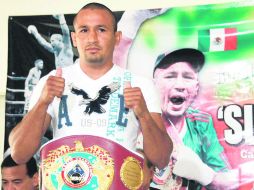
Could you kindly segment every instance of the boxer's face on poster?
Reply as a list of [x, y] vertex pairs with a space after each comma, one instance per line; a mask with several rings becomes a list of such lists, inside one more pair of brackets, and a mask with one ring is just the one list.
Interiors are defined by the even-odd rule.
[[188, 108], [191, 105], [197, 94], [199, 86], [198, 79], [198, 75], [195, 71], [191, 66], [191, 65], [185, 62], [178, 62], [171, 65], [167, 68], [162, 69], [158, 68], [154, 74], [155, 84], [159, 90], [160, 94], [161, 102], [161, 106], [163, 113], [172, 116], [181, 116]]
[[39, 69], [43, 69], [44, 64], [43, 61], [40, 61], [36, 63], [36, 67]]
[[63, 47], [63, 42], [62, 35], [58, 34], [52, 34], [51, 38], [50, 39], [51, 44], [53, 48], [54, 49], [58, 49]]

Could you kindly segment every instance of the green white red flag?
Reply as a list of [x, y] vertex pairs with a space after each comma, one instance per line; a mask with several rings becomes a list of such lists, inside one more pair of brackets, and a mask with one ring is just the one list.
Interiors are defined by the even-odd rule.
[[214, 29], [202, 30], [198, 31], [198, 49], [204, 52], [213, 51], [219, 51], [236, 50], [237, 48], [237, 29], [235, 28], [218, 28]]

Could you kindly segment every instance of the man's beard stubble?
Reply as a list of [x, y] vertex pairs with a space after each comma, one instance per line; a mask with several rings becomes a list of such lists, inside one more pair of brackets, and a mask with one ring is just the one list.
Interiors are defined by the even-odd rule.
[[103, 64], [103, 57], [102, 56], [98, 56], [94, 55], [95, 56], [88, 56], [90, 55], [86, 56], [86, 59], [87, 63], [91, 64], [92, 66], [92, 64], [95, 65], [99, 65]]

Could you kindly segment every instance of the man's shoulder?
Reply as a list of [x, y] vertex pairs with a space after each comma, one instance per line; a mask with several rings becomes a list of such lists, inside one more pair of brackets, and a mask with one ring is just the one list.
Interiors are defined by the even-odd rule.
[[115, 72], [118, 74], [123, 75], [121, 74], [128, 75], [133, 79], [146, 80], [150, 80], [149, 78], [141, 75], [129, 69], [120, 67], [120, 66], [115, 64], [114, 67]]
[[114, 68], [115, 69], [114, 72], [115, 75], [123, 77], [123, 80], [126, 81], [130, 81], [132, 87], [139, 87], [143, 90], [141, 91], [148, 90], [152, 90], [154, 85], [153, 80], [150, 78], [139, 74], [131, 70], [124, 68], [121, 67], [117, 65], [115, 65]]
[[66, 76], [70, 76], [71, 77], [70, 73], [71, 75], [72, 73], [75, 74], [79, 74], [77, 72], [79, 67], [78, 66], [78, 62], [77, 64], [76, 62], [72, 64], [64, 67], [62, 67], [62, 72], [64, 77], [66, 74]]

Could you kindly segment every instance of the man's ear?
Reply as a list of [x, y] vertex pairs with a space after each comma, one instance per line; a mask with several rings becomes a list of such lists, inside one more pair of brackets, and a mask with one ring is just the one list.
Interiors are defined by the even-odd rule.
[[122, 32], [121, 31], [117, 31], [116, 33], [115, 31], [115, 45], [119, 45], [120, 41], [122, 37]]
[[196, 86], [196, 90], [195, 97], [198, 95], [200, 86], [199, 84], [199, 80], [198, 79]]
[[71, 32], [71, 36], [74, 48], [75, 47], [77, 47], [76, 37], [76, 33], [75, 32]]
[[33, 176], [32, 178], [33, 182], [33, 186], [36, 187], [39, 185], [39, 176], [37, 171]]

